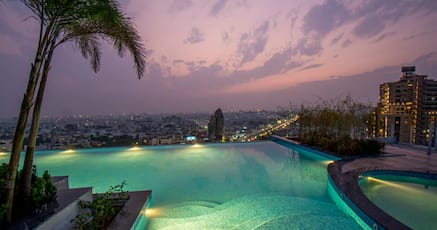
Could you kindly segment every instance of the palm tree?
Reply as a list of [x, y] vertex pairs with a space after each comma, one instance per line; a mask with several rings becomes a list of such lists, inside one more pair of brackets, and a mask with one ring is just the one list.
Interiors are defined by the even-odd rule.
[[39, 81], [39, 88], [34, 108], [28, 148], [23, 169], [23, 186], [26, 195], [30, 195], [30, 185], [33, 160], [33, 155], [39, 123], [39, 116], [45, 87], [52, 57], [55, 49], [64, 43], [73, 42], [81, 51], [84, 57], [90, 59], [93, 70], [97, 72], [100, 66], [101, 46], [101, 41], [106, 40], [111, 41], [121, 57], [126, 50], [130, 53], [133, 59], [139, 79], [143, 75], [146, 53], [138, 33], [128, 18], [120, 11], [120, 6], [116, 0], [21, 0], [35, 15], [40, 24], [40, 34], [38, 42], [36, 55], [30, 73], [27, 91], [23, 99], [21, 110], [14, 136], [13, 147], [9, 163], [6, 187], [7, 192], [6, 203], [8, 210], [6, 220], [12, 222], [12, 210], [14, 189], [16, 174], [24, 137], [24, 133], [36, 86]]

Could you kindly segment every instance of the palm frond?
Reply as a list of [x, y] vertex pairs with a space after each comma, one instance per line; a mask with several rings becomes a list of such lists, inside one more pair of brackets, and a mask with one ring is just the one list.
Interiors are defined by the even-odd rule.
[[[100, 48], [99, 41], [106, 40], [110, 40], [121, 57], [127, 51], [132, 56], [138, 77], [141, 78], [144, 72], [145, 64], [145, 60], [147, 53], [138, 32], [128, 18], [123, 13], [118, 2], [113, 0], [75, 0], [76, 4], [71, 4], [69, 9], [65, 10], [64, 14], [59, 23], [64, 29], [64, 36], [59, 43], [62, 43], [73, 40], [77, 42], [81, 41], [82, 45], [86, 44], [77, 37], [87, 38], [86, 37], [92, 38], [92, 44], [90, 43], [88, 47], [94, 47], [96, 51]], [[99, 59], [90, 59], [98, 62], [93, 63], [100, 65]], [[83, 49], [81, 54], [84, 54]], [[82, 46], [78, 44], [80, 48]]]
[[99, 38], [94, 34], [87, 34], [89, 35], [84, 35], [76, 37], [76, 42], [75, 42], [80, 49], [83, 56], [88, 59], [89, 57], [91, 64], [92, 68], [94, 72], [98, 72], [100, 70], [101, 50], [101, 46], [99, 40]]

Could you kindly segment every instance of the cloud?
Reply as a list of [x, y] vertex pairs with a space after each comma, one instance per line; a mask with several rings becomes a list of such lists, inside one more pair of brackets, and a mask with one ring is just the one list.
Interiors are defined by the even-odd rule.
[[230, 41], [230, 34], [228, 32], [224, 32], [223, 34], [222, 32], [222, 40], [225, 44], [226, 43]]
[[249, 81], [254, 79], [258, 79], [268, 77], [275, 74], [283, 73], [289, 70], [300, 67], [302, 64], [301, 62], [293, 59], [293, 57], [297, 52], [292, 48], [290, 47], [274, 54], [260, 66], [247, 70], [241, 70], [235, 71], [229, 74], [231, 78], [235, 78], [242, 79], [237, 82], [239, 83]]
[[267, 33], [269, 29], [269, 22], [265, 20], [263, 24], [262, 24], [251, 33], [244, 33], [241, 37], [239, 42], [238, 47], [237, 53], [242, 57], [240, 64], [241, 65], [248, 62], [253, 61], [257, 56], [259, 54], [263, 52], [265, 48], [267, 41], [268, 37]]
[[376, 43], [381, 41], [392, 35], [397, 34], [394, 32], [387, 32], [389, 33], [384, 33], [377, 37], [374, 42]]
[[193, 27], [191, 31], [191, 33], [187, 39], [185, 39], [185, 43], [189, 43], [193, 44], [203, 42], [204, 40], [204, 35], [197, 27]]
[[349, 39], [346, 40], [342, 42], [342, 47], [345, 48], [346, 48], [352, 44], [352, 41]]
[[363, 19], [358, 25], [357, 25], [353, 31], [354, 35], [361, 38], [368, 38], [378, 34], [383, 31], [385, 27], [385, 23], [383, 19], [377, 15], [371, 15]]
[[[209, 94], [213, 92], [219, 92], [232, 86], [244, 84], [254, 80], [269, 77], [276, 74], [283, 73], [289, 70], [299, 68], [304, 64], [300, 61], [294, 60], [293, 57], [296, 53], [295, 49], [289, 47], [272, 55], [269, 59], [265, 61], [263, 65], [246, 70], [238, 70], [230, 72], [226, 72], [221, 64], [216, 62], [205, 66], [206, 62], [202, 61], [193, 62], [180, 59], [173, 60], [172, 63], [177, 65], [181, 64], [186, 66], [189, 72], [182, 76], [170, 76], [166, 79], [172, 79], [173, 84], [177, 86], [178, 90], [188, 92], [193, 89], [194, 85], [204, 86], [196, 89], [196, 94]], [[153, 66], [153, 68], [158, 71], [166, 67]]]
[[301, 55], [310, 56], [318, 55], [323, 49], [321, 45], [321, 44], [320, 40], [316, 38], [312, 38], [308, 36], [309, 37], [305, 37], [300, 40], [295, 48], [297, 52], [301, 54]]
[[210, 14], [214, 16], [217, 16], [224, 8], [225, 7], [228, 0], [218, 0], [212, 7], [210, 11]]
[[[137, 82], [129, 57], [120, 59], [113, 50], [104, 53], [102, 69], [97, 78], [92, 74], [87, 61], [67, 46], [60, 57], [57, 52], [53, 67], [53, 78], [48, 89], [47, 111], [62, 111], [68, 108], [70, 114], [78, 112], [164, 112], [197, 111], [217, 107], [217, 101], [226, 107], [240, 108], [248, 106], [264, 108], [274, 103], [282, 104], [297, 98], [305, 98], [315, 94], [322, 96], [333, 94], [348, 90], [358, 95], [378, 97], [378, 83], [388, 80], [386, 71], [366, 74], [359, 80], [349, 79], [349, 75], [358, 74], [387, 65], [393, 66], [394, 80], [399, 80], [401, 65], [416, 65], [420, 74], [429, 74], [437, 72], [435, 65], [437, 57], [436, 53], [434, 21], [437, 15], [437, 0], [362, 0], [277, 1], [273, 4], [245, 0], [237, 1], [212, 1], [177, 0], [159, 1], [130, 0], [123, 2], [141, 34], [147, 47], [155, 50], [149, 55], [145, 78]], [[3, 1], [0, 10], [0, 63], [4, 73], [0, 74], [1, 82], [8, 86], [0, 94], [2, 110], [0, 116], [16, 116], [35, 46], [38, 26], [33, 19], [23, 20], [33, 14], [18, 1]], [[122, 92], [116, 101], [111, 99], [115, 92]], [[226, 94], [224, 90], [234, 88], [234, 94]], [[17, 46], [22, 55], [10, 55], [17, 52]], [[333, 75], [339, 78], [323, 81]], [[60, 90], [65, 84], [69, 89]], [[411, 63], [412, 57], [420, 57]], [[386, 47], [381, 42], [390, 42]], [[356, 62], [358, 57], [364, 61]], [[426, 68], [422, 63], [429, 63]], [[437, 74], [429, 76], [436, 78]]]
[[284, 97], [292, 101], [293, 104], [308, 103], [312, 103], [316, 101], [321, 97], [326, 98], [335, 98], [343, 95], [350, 95], [355, 99], [365, 103], [375, 103], [379, 94], [379, 85], [385, 82], [396, 81], [399, 79], [399, 75], [400, 67], [394, 66], [386, 66], [375, 70], [359, 74], [336, 77], [332, 77], [329, 79], [302, 83], [277, 92], [278, 97]]
[[147, 75], [151, 77], [163, 77], [162, 71], [160, 65], [157, 63], [151, 63], [147, 66], [148, 68]]
[[323, 64], [319, 64], [321, 63], [317, 64], [313, 64], [308, 66], [302, 67], [304, 68], [299, 69], [299, 71], [302, 71], [310, 69], [317, 68], [323, 66]]
[[303, 20], [303, 29], [304, 33], [315, 32], [318, 36], [323, 37], [331, 31], [341, 25], [345, 22], [350, 18], [350, 12], [346, 9], [344, 5], [336, 0], [326, 0], [323, 4], [312, 7], [304, 17]]
[[[327, 0], [321, 4], [313, 6], [304, 17], [302, 31], [306, 34], [314, 33], [318, 39], [322, 39], [329, 33], [348, 23], [357, 22], [352, 33], [359, 38], [367, 39], [380, 34], [388, 25], [396, 23], [404, 17], [419, 12], [429, 13], [431, 9], [437, 9], [437, 2], [429, 0], [414, 1], [404, 0], [387, 0], [383, 1], [377, 0], [370, 0], [361, 2], [354, 8], [348, 8], [339, 0]], [[333, 44], [337, 43], [340, 39], [334, 39], [330, 42]]]
[[295, 26], [298, 19], [300, 9], [298, 8], [293, 8], [295, 9], [291, 9], [288, 13], [288, 15], [290, 22], [290, 27], [292, 30]]
[[356, 9], [355, 16], [357, 18], [361, 17], [368, 18], [376, 16], [380, 20], [384, 22], [388, 22], [390, 21], [395, 22], [402, 18], [402, 17], [406, 15], [410, 15], [416, 12], [425, 10], [429, 6], [426, 6], [427, 2], [433, 2], [428, 0], [415, 1], [403, 0], [387, 0], [383, 1], [375, 0], [369, 0]]
[[333, 45], [337, 44], [343, 37], [344, 35], [344, 33], [342, 33], [340, 34], [334, 38], [332, 39], [330, 44]]
[[[421, 12], [425, 13], [430, 12], [430, 9], [437, 9], [437, 2], [428, 0], [411, 1], [405, 0], [387, 0], [383, 1], [375, 0], [370, 0], [356, 9], [356, 12], [354, 16], [355, 20], [361, 18], [361, 21], [356, 26], [353, 31], [356, 36], [365, 38], [369, 38], [379, 34], [390, 25], [398, 22], [405, 17], [417, 13]], [[380, 35], [375, 41], [380, 41], [379, 37], [383, 39], [387, 36]]]
[[[312, 7], [305, 15], [303, 18], [303, 23], [302, 30], [305, 35], [297, 44], [296, 48], [301, 55], [312, 56], [320, 54], [323, 50], [322, 43], [323, 38], [332, 31], [337, 29], [351, 19], [351, 12], [346, 8], [344, 4], [337, 0], [328, 0], [323, 3]], [[339, 35], [330, 41], [333, 46], [343, 38], [343, 32]]]
[[191, 0], [174, 0], [169, 9], [169, 12], [174, 13], [180, 12], [185, 10], [191, 7], [193, 4]]
[[425, 31], [421, 32], [408, 36], [404, 37], [403, 40], [409, 40], [418, 38], [424, 36], [429, 35], [433, 33], [437, 32], [437, 30], [432, 30], [434, 31]]
[[428, 63], [437, 63], [437, 52], [432, 52], [425, 54], [418, 57], [412, 62], [414, 63], [421, 63], [419, 64]]
[[291, 69], [296, 68], [302, 65], [299, 61], [294, 60], [293, 57], [297, 52], [296, 50], [290, 47], [288, 48], [283, 50], [283, 51], [275, 53], [274, 55], [263, 64], [263, 68], [274, 70], [278, 70], [276, 72], [272, 70], [271, 74], [282, 73], [280, 72], [285, 72]]

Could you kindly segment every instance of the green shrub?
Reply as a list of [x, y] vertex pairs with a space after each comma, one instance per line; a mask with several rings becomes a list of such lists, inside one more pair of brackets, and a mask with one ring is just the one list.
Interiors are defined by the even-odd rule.
[[[31, 196], [29, 201], [25, 201], [21, 192], [21, 184], [22, 170], [17, 172], [17, 176], [15, 182], [15, 191], [14, 195], [13, 212], [14, 219], [16, 219], [30, 214], [41, 207], [43, 204], [47, 203], [56, 199], [56, 187], [52, 183], [48, 171], [45, 171], [42, 177], [38, 177], [37, 174], [36, 166], [33, 166], [32, 174], [31, 191]], [[6, 197], [4, 186], [5, 185], [8, 168], [8, 164], [4, 163], [0, 166], [0, 197]], [[7, 208], [6, 204], [0, 204], [0, 223], [3, 223]]]
[[[0, 223], [3, 222], [4, 219], [7, 211], [7, 205], [3, 204], [0, 206]], [[1, 223], [0, 225], [1, 227]]]
[[379, 142], [375, 140], [363, 139], [364, 140], [356, 139], [352, 139], [348, 136], [345, 135], [337, 138], [324, 135], [317, 135], [313, 132], [312, 135], [307, 135], [303, 136], [299, 141], [304, 144], [320, 148], [325, 151], [331, 152], [335, 154], [346, 156], [351, 155], [367, 155], [379, 153], [384, 148], [384, 144]]
[[109, 190], [105, 193], [96, 197], [93, 201], [79, 201], [78, 205], [79, 205], [80, 212], [73, 221], [75, 229], [105, 229], [110, 223], [115, 216], [121, 209], [121, 204], [128, 200], [128, 192], [124, 190], [125, 182], [124, 180], [120, 185], [110, 186]]
[[[37, 208], [44, 204], [56, 199], [56, 188], [52, 183], [50, 179], [50, 175], [49, 175], [47, 170], [46, 170], [43, 175], [42, 177], [36, 177], [32, 178], [31, 199], [31, 203], [33, 204], [33, 208]], [[33, 175], [36, 175], [36, 167], [34, 167], [34, 171]]]

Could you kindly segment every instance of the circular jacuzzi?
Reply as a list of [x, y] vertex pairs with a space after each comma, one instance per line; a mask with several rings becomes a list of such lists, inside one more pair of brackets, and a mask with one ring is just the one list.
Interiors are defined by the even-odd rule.
[[358, 183], [365, 196], [374, 204], [385, 212], [409, 227], [415, 229], [434, 229], [437, 225], [437, 220], [436, 216], [437, 210], [437, 175], [433, 174], [415, 172], [386, 170], [372, 170], [361, 174], [358, 178]]
[[343, 166], [350, 161], [344, 160], [340, 160], [328, 165], [328, 191], [331, 198], [340, 209], [356, 220], [363, 229], [434, 229], [437, 225], [437, 219], [435, 214], [437, 213], [437, 174], [425, 172], [418, 172], [395, 170], [388, 170], [379, 166], [371, 168], [367, 167], [354, 169], [349, 171], [343, 171]]

